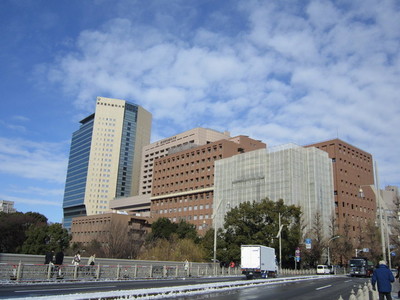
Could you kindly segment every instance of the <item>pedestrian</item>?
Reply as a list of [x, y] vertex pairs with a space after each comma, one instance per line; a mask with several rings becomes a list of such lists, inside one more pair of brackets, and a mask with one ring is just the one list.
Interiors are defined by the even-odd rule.
[[[399, 278], [399, 284], [400, 282], [400, 265], [397, 265], [397, 271], [396, 278]], [[400, 289], [398, 292], [398, 298], [400, 298]]]
[[95, 269], [94, 270], [95, 262], [95, 257], [96, 255], [94, 254], [89, 257], [87, 265], [88, 265], [90, 275], [95, 277], [95, 271], [94, 273]]
[[376, 284], [377, 284], [379, 295], [379, 300], [384, 300], [385, 298], [388, 300], [392, 300], [391, 293], [392, 287], [391, 283], [395, 281], [393, 274], [389, 268], [387, 266], [385, 261], [381, 260], [379, 263], [378, 267], [374, 270], [373, 275], [371, 281], [373, 290], [376, 290]]
[[62, 250], [61, 250], [57, 252], [55, 256], [55, 265], [61, 265], [63, 264], [64, 254]]
[[95, 254], [94, 254], [90, 256], [88, 260], [88, 263], [86, 263], [90, 266], [96, 265], [95, 264]]
[[54, 254], [54, 250], [52, 249], [51, 251], [46, 253], [45, 256], [45, 260], [44, 264], [53, 264]]
[[50, 250], [52, 251], [46, 253], [45, 256], [45, 264], [47, 264], [49, 268], [48, 270], [50, 275], [53, 276], [54, 268], [54, 249]]
[[61, 265], [63, 264], [64, 254], [62, 249], [56, 253], [55, 258], [55, 266], [57, 274], [57, 276], [59, 279], [62, 278], [62, 272]]
[[72, 261], [72, 264], [76, 266], [79, 266], [81, 260], [80, 251], [78, 251], [75, 255]]
[[188, 277], [190, 273], [189, 268], [189, 261], [186, 259], [184, 263], [184, 268], [186, 277], [187, 275]]

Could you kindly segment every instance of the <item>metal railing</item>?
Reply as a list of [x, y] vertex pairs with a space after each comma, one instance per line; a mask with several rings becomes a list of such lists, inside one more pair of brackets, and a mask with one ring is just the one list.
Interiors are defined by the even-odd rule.
[[215, 268], [206, 264], [193, 264], [189, 268], [185, 268], [184, 265], [173, 264], [162, 264], [162, 262], [147, 264], [113, 265], [102, 265], [98, 264], [93, 266], [79, 265], [63, 265], [25, 264], [20, 262], [16, 264], [4, 263], [0, 263], [0, 280], [31, 281], [82, 280], [114, 279], [117, 280], [143, 278], [173, 278], [194, 276], [192, 277], [241, 275], [241, 268]]
[[[217, 263], [200, 263], [190, 262], [188, 268], [184, 262], [162, 261], [128, 260], [97, 258], [94, 266], [85, 265], [87, 258], [82, 258], [82, 265], [76, 266], [72, 264], [67, 264], [59, 266], [43, 264], [44, 257], [40, 255], [8, 254], [4, 253], [0, 253], [0, 280], [27, 281], [46, 281], [69, 280], [118, 280], [144, 278], [180, 278], [192, 276], [194, 277], [217, 276], [241, 276], [241, 271], [240, 266], [234, 267], [222, 267]], [[277, 276], [316, 275], [316, 269], [307, 269], [299, 270], [283, 269]], [[68, 262], [72, 261], [72, 257], [66, 256], [63, 260]]]

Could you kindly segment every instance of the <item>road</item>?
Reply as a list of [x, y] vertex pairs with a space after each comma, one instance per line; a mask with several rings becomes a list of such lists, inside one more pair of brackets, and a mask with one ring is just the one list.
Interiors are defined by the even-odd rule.
[[229, 277], [225, 278], [198, 278], [176, 279], [165, 279], [161, 280], [151, 279], [130, 281], [111, 281], [75, 282], [38, 283], [34, 284], [22, 284], [0, 285], [0, 299], [6, 299], [22, 297], [55, 296], [76, 293], [88, 293], [121, 290], [127, 290], [153, 288], [188, 285], [192, 285], [204, 283], [230, 281], [234, 281], [238, 280], [238, 277]]
[[[359, 285], [363, 285], [369, 279], [359, 278], [352, 278], [344, 276], [330, 276], [329, 278], [323, 279], [291, 282], [268, 285], [261, 285], [254, 287], [243, 287], [222, 292], [187, 297], [173, 298], [176, 299], [208, 299], [221, 300], [250, 299], [255, 300], [260, 299], [294, 299], [298, 300], [305, 299], [310, 300], [315, 299], [336, 300], [341, 296], [347, 300], [352, 289], [356, 291]], [[119, 281], [85, 282], [33, 284], [0, 285], [0, 299], [7, 299], [27, 297], [48, 296], [59, 296], [77, 293], [86, 293], [153, 288], [168, 287], [227, 281], [238, 281], [237, 277], [230, 277], [226, 278], [195, 278], [167, 280], [153, 280]]]
[[[359, 285], [362, 285], [370, 279], [362, 278], [352, 278], [344, 276], [338, 276], [325, 279], [302, 281], [273, 285], [261, 286], [235, 290], [229, 292], [209, 294], [203, 297], [212, 300], [242, 300], [247, 299], [256, 300], [281, 299], [312, 300], [338, 300], [341, 295], [343, 299], [349, 299], [352, 288], [357, 293]], [[198, 297], [195, 299], [203, 299], [202, 297]]]

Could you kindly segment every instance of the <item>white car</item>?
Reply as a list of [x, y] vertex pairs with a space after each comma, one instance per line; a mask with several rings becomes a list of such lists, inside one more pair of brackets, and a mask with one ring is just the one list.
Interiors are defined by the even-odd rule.
[[330, 270], [328, 266], [326, 265], [317, 265], [317, 274], [330, 274]]

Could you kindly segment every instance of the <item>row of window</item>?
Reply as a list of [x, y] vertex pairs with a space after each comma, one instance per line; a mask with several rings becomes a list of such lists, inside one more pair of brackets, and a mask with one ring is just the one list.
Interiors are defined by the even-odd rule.
[[152, 205], [159, 206], [161, 206], [169, 204], [179, 203], [183, 203], [201, 200], [208, 199], [210, 199], [212, 195], [212, 193], [208, 192], [204, 193], [203, 193], [196, 195], [181, 197], [173, 198], [161, 200], [154, 200], [152, 201]]
[[154, 210], [155, 212], [166, 213], [174, 213], [179, 212], [194, 211], [199, 210], [208, 209], [210, 208], [210, 204], [204, 204], [206, 205], [201, 204], [201, 205], [188, 206], [171, 208], [167, 209]]
[[[155, 165], [162, 164], [175, 164], [175, 161], [179, 161], [180, 160], [184, 161], [186, 156], [186, 158], [189, 158], [196, 156], [195, 155], [199, 157], [200, 153], [206, 155], [204, 154], [211, 152], [211, 148], [208, 148], [207, 151], [205, 149], [194, 151], [190, 153], [183, 154], [170, 157], [171, 156], [167, 156], [163, 158], [165, 159], [161, 159], [155, 163]], [[219, 151], [219, 150], [215, 144], [214, 149], [213, 147], [214, 152]], [[214, 160], [218, 158], [215, 154], [214, 157], [213, 155]], [[183, 167], [186, 164], [182, 162], [181, 166]], [[198, 161], [197, 159], [197, 164], [201, 163], [200, 162], [200, 158]], [[208, 161], [212, 161], [210, 157], [208, 157]], [[222, 158], [222, 155], [219, 155], [219, 158]], [[205, 159], [202, 159], [202, 162], [205, 162]], [[192, 161], [191, 164], [194, 165], [194, 161]], [[220, 149], [222, 149], [222, 145], [220, 145]], [[189, 163], [186, 163], [188, 167]]]
[[117, 104], [103, 102], [99, 101], [98, 100], [97, 105], [102, 105], [106, 106], [117, 107], [123, 108], [126, 106]]
[[[205, 219], [206, 220], [211, 218], [210, 215], [206, 214], [205, 215], [201, 214], [202, 215], [188, 215], [176, 217], [171, 218], [170, 217], [171, 221], [175, 222], [178, 220], [176, 219], [181, 220], [192, 221], [201, 220]], [[162, 211], [156, 211], [153, 213], [161, 215], [164, 214], [168, 214]]]

